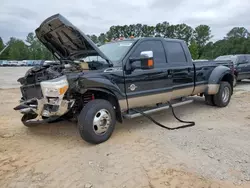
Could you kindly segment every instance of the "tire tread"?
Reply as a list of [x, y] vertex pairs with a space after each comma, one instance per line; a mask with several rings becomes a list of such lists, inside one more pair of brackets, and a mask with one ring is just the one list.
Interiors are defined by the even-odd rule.
[[[113, 107], [109, 101], [101, 99], [96, 99], [89, 102], [85, 105], [81, 111], [79, 116], [78, 117], [78, 128], [82, 139], [90, 143], [94, 144], [98, 144], [103, 142], [109, 139], [111, 136], [115, 126], [116, 120], [115, 112], [113, 108]], [[103, 108], [107, 109], [110, 113], [111, 117], [111, 124], [109, 130], [103, 135], [96, 135], [93, 130], [92, 118], [98, 110], [102, 109]]]
[[[220, 87], [218, 93], [213, 96], [213, 99], [216, 106], [221, 107], [226, 107], [230, 101], [232, 92], [232, 88], [229, 82], [226, 82], [224, 81], [220, 83]], [[229, 102], [223, 103], [222, 98], [222, 94], [224, 86], [225, 87], [229, 87], [230, 91], [229, 100], [227, 101]]]

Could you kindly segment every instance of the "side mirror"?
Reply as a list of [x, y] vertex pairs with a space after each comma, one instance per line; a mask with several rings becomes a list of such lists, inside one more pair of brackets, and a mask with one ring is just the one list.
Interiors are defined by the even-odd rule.
[[[133, 71], [135, 69], [143, 69], [141, 70], [149, 69], [153, 69], [154, 67], [153, 51], [142, 51], [139, 58], [130, 58], [130, 63]], [[140, 62], [140, 66], [134, 66], [133, 64], [134, 62], [138, 62], [138, 61]]]

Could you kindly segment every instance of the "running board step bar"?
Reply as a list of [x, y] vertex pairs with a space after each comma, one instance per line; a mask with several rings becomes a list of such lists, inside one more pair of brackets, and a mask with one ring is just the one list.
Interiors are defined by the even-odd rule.
[[[156, 108], [149, 110], [143, 111], [143, 113], [148, 114], [154, 113], [157, 112], [164, 110], [169, 109], [169, 105], [165, 105], [167, 106], [164, 106]], [[131, 119], [142, 116], [143, 115], [139, 113], [135, 113], [133, 114], [126, 114], [122, 116], [126, 119]], [[176, 107], [192, 103], [195, 100], [187, 100], [185, 101], [172, 104], [172, 107]]]

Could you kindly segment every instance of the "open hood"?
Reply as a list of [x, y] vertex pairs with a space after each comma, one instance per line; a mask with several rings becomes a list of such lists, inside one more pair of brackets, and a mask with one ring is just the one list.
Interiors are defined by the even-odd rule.
[[83, 58], [89, 56], [99, 56], [111, 63], [111, 62], [100, 50], [91, 39], [82, 32], [66, 19], [66, 18], [59, 14], [55, 14], [42, 22], [39, 28], [38, 27], [35, 31], [38, 38], [52, 53], [60, 59], [69, 60], [75, 60], [79, 58]]

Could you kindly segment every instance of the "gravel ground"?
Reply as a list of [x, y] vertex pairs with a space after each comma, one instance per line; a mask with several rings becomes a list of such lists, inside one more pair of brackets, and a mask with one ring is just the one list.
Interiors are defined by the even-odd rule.
[[[145, 118], [139, 118], [132, 120], [128, 120], [123, 124], [118, 124], [111, 138], [105, 143], [94, 146], [88, 144], [81, 139], [74, 124], [67, 122], [43, 125], [33, 128], [27, 128], [20, 123], [21, 114], [12, 110], [17, 103], [20, 97], [19, 89], [5, 89], [18, 87], [17, 78], [23, 75], [27, 68], [4, 68], [0, 67], [0, 89], [0, 100], [0, 187], [94, 187], [105, 187], [109, 188], [113, 187], [160, 188], [158, 187], [181, 188], [197, 187], [214, 188], [223, 187], [227, 188], [236, 187], [250, 188], [250, 139], [249, 135], [250, 125], [249, 121], [250, 117], [250, 83], [246, 81], [238, 84], [229, 106], [225, 108], [210, 107], [204, 104], [204, 98], [195, 98], [195, 103], [176, 108], [176, 113], [182, 120], [193, 120], [197, 123], [195, 127], [171, 131], [160, 128]], [[181, 124], [176, 121], [169, 110], [152, 115], [155, 119], [169, 126], [177, 126]]]
[[18, 84], [17, 79], [23, 76], [27, 70], [31, 68], [32, 67], [0, 67], [0, 88], [4, 89], [11, 88], [15, 88], [19, 87], [19, 82]]
[[[209, 188], [226, 187], [250, 187], [250, 139], [249, 135], [250, 125], [249, 121], [250, 117], [250, 93], [238, 87], [229, 106], [225, 108], [220, 108], [205, 106], [203, 98], [196, 98], [194, 103], [176, 109], [176, 114], [184, 120], [193, 120], [197, 123], [195, 127], [172, 131], [165, 130], [153, 124], [145, 118], [139, 118], [132, 120], [128, 120], [123, 124], [118, 124], [111, 138], [105, 143], [94, 146], [88, 144], [81, 139], [74, 124], [67, 122], [63, 122], [39, 126], [35, 128], [27, 128], [21, 124], [20, 119], [21, 115], [12, 110], [21, 95], [18, 89], [0, 89], [0, 96], [0, 183], [1, 187], [105, 187], [109, 188], [114, 187], [158, 187], [184, 187], [205, 187]], [[169, 110], [153, 115], [157, 120], [170, 126], [176, 126], [180, 125], [173, 117]]]

